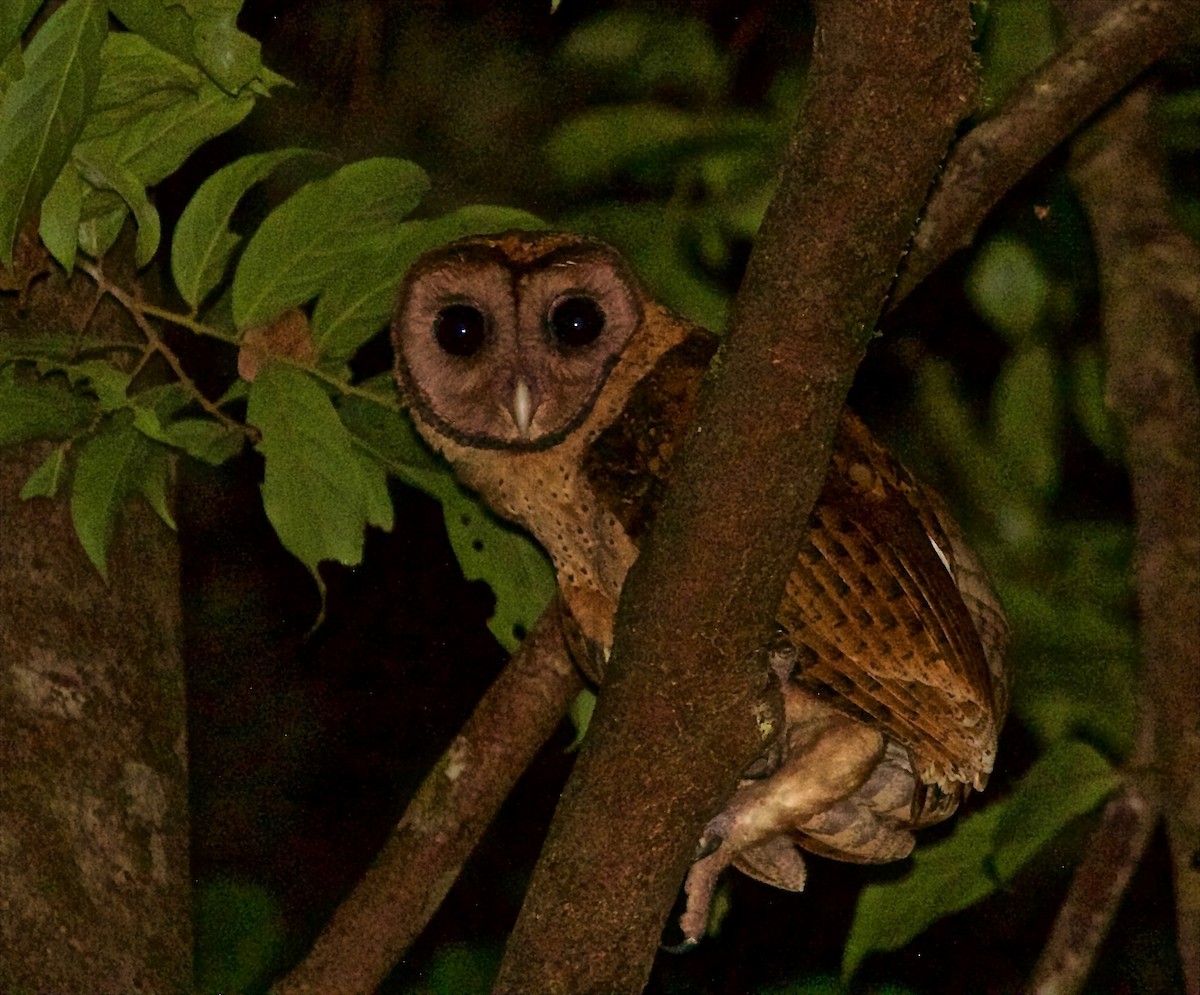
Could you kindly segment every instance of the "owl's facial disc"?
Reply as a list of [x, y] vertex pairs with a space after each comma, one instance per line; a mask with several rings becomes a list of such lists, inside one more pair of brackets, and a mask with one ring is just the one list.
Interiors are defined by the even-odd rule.
[[558, 246], [541, 256], [515, 260], [488, 240], [470, 240], [433, 252], [414, 265], [405, 284], [393, 328], [398, 377], [421, 421], [461, 442], [488, 448], [539, 449], [554, 445], [585, 420], [626, 343], [641, 321], [640, 299], [613, 250], [585, 240]]

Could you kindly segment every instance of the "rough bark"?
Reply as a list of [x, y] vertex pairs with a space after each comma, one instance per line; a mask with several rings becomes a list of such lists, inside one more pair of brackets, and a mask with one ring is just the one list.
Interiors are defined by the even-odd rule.
[[704, 822], [730, 794], [740, 771], [764, 746], [759, 721], [766, 666], [761, 656], [795, 547], [825, 473], [833, 430], [854, 372], [937, 169], [960, 118], [971, 109], [974, 87], [967, 4], [905, 0], [864, 4], [819, 3], [810, 97], [783, 166], [778, 193], [769, 209], [735, 311], [729, 347], [718, 359], [716, 381], [706, 386], [696, 430], [682, 449], [678, 476], [625, 587], [610, 670], [584, 747], [559, 808], [501, 967], [497, 991], [561, 992], [640, 991], [647, 979], [662, 927]]
[[[189, 990], [192, 982], [184, 689], [179, 634], [178, 557], [173, 535], [149, 508], [138, 502], [126, 511], [111, 550], [107, 584], [89, 562], [75, 536], [66, 500], [19, 500], [20, 487], [49, 450], [45, 443], [0, 450], [0, 752], [4, 767], [0, 799], [0, 990], [18, 992], [179, 992]], [[14, 293], [0, 296], [0, 335], [70, 331], [69, 317], [87, 309], [95, 294], [88, 281], [76, 279], [69, 290], [58, 275], [36, 286], [21, 308]]]

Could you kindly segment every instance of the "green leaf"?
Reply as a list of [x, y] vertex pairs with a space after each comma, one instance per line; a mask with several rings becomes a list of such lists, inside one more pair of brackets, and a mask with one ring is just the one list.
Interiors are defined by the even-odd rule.
[[154, 239], [155, 218], [143, 191], [177, 170], [201, 144], [239, 124], [256, 102], [253, 93], [235, 97], [228, 95], [193, 66], [133, 33], [114, 33], [102, 49], [102, 70], [94, 112], [87, 121], [75, 152], [75, 160], [98, 173], [95, 184], [87, 188], [82, 207], [78, 243], [92, 256], [102, 256], [115, 242], [127, 213], [127, 201], [139, 218], [139, 253], [144, 257]]
[[446, 466], [426, 451], [407, 417], [359, 397], [348, 396], [339, 405], [340, 416], [360, 446], [398, 478], [432, 496], [442, 504], [448, 537], [466, 579], [483, 579], [495, 593], [496, 606], [488, 626], [502, 646], [513, 652], [520, 644], [519, 632], [527, 632], [534, 624], [557, 589], [554, 572], [544, 552], [527, 535], [496, 519], [478, 499], [463, 489]]
[[984, 859], [1002, 815], [1000, 806], [994, 805], [959, 820], [951, 837], [914, 851], [910, 871], [901, 879], [867, 885], [860, 894], [842, 962], [843, 979], [848, 981], [870, 952], [896, 950], [905, 946], [935, 921], [972, 905], [986, 897], [996, 888], [994, 878], [987, 871]]
[[80, 146], [76, 153], [75, 160], [82, 176], [95, 189], [110, 190], [119, 195], [133, 213], [138, 227], [135, 254], [136, 266], [142, 267], [148, 264], [157, 249], [161, 236], [161, 227], [158, 212], [150, 202], [144, 185], [134, 173], [108, 157], [105, 148], [95, 143]]
[[582, 743], [594, 712], [596, 701], [596, 693], [586, 688], [575, 697], [570, 706], [568, 716], [575, 731], [574, 737], [565, 752], [574, 752]]
[[646, 98], [661, 90], [670, 96], [685, 95], [691, 101], [711, 100], [721, 96], [729, 82], [728, 60], [719, 50], [707, 25], [698, 18], [672, 15], [661, 10], [637, 10], [622, 9], [604, 12], [588, 20], [572, 31], [560, 49], [557, 57], [564, 69], [573, 73], [582, 70], [604, 77], [605, 81], [620, 87], [631, 97]]
[[164, 425], [163, 441], [184, 451], [189, 455], [211, 465], [220, 465], [240, 453], [246, 437], [241, 433], [227, 428], [215, 421], [205, 418], [185, 418]]
[[169, 462], [162, 450], [154, 449], [153, 458], [147, 461], [145, 475], [140, 482], [139, 489], [151, 507], [165, 524], [173, 531], [179, 531], [170, 509], [167, 492], [170, 470]]
[[54, 498], [57, 494], [65, 474], [66, 460], [66, 446], [60, 446], [55, 448], [29, 477], [20, 492], [21, 499], [26, 500], [36, 497]]
[[158, 47], [182, 60], [194, 62], [193, 22], [183, 6], [170, 0], [109, 0], [109, 6], [112, 12], [131, 32], [144, 37]]
[[119, 412], [80, 447], [72, 482], [71, 511], [74, 528], [87, 555], [102, 576], [107, 577], [106, 560], [120, 509], [129, 496], [153, 485], [149, 483], [159, 471], [159, 464], [166, 459], [166, 450], [154, 444], [134, 428], [131, 412]]
[[481, 995], [492, 990], [492, 984], [498, 973], [501, 957], [501, 949], [493, 944], [475, 941], [468, 943], [451, 943], [441, 946], [433, 956], [428, 969], [427, 980], [420, 986], [424, 995]]
[[188, 157], [204, 143], [238, 125], [255, 105], [253, 94], [231, 97], [207, 80], [202, 80], [193, 92], [168, 90], [169, 99], [163, 106], [149, 107], [119, 129], [101, 134], [89, 125], [77, 153], [90, 157], [105, 155], [131, 171], [147, 186], [155, 185], [177, 170]]
[[257, 448], [267, 461], [262, 489], [264, 508], [283, 545], [317, 576], [317, 564], [326, 559], [353, 566], [361, 560], [364, 528], [368, 525], [391, 528], [391, 504], [387, 498], [385, 472], [375, 462], [363, 460], [325, 392], [306, 373], [280, 363], [269, 363], [250, 385], [247, 420], [262, 432]]
[[993, 866], [1001, 883], [1006, 883], [1070, 822], [1095, 808], [1120, 785], [1120, 777], [1108, 760], [1089, 745], [1077, 740], [1066, 740], [1054, 744], [1022, 779], [1013, 794], [1004, 800], [1002, 817], [994, 837]]
[[128, 406], [127, 390], [130, 378], [129, 374], [102, 360], [89, 360], [73, 363], [48, 359], [38, 363], [41, 373], [64, 372], [73, 384], [84, 387], [96, 395], [102, 411], [109, 412]]
[[128, 212], [127, 206], [119, 196], [110, 191], [100, 191], [88, 185], [85, 190], [78, 234], [79, 248], [96, 259], [103, 256], [114, 243], [119, 235]]
[[287, 946], [288, 928], [279, 900], [260, 883], [240, 881], [227, 877], [201, 879], [195, 891], [196, 954], [195, 959], [195, 990], [199, 992], [242, 992], [265, 990], [271, 978], [281, 965], [280, 959]]
[[34, 37], [25, 54], [25, 75], [8, 87], [0, 113], [0, 262], [11, 267], [13, 245], [18, 231], [39, 206], [65, 164], [86, 119], [99, 78], [100, 50], [107, 28], [107, 6], [99, 0], [69, 0], [50, 17]]
[[673, 161], [684, 151], [693, 148], [711, 130], [702, 116], [656, 104], [635, 104], [592, 109], [572, 118], [558, 128], [547, 142], [546, 153], [551, 169], [568, 189], [604, 184], [625, 173], [635, 174], [636, 178], [657, 182], [674, 175]]
[[1044, 496], [1053, 495], [1059, 480], [1059, 415], [1058, 388], [1054, 358], [1044, 346], [1021, 349], [1006, 362], [996, 382], [992, 403], [992, 429], [997, 448], [997, 455], [1008, 477], [1010, 487], [1015, 483]]
[[992, 327], [1004, 334], [1014, 346], [1019, 348], [1026, 344], [1042, 325], [1047, 310], [1050, 287], [1042, 266], [1033, 251], [1022, 241], [1006, 236], [991, 239], [976, 256], [965, 285], [970, 302]]
[[1094, 344], [1087, 344], [1075, 352], [1071, 373], [1073, 411], [1088, 438], [1106, 457], [1114, 462], [1119, 462], [1122, 456], [1122, 448], [1116, 422], [1105, 402], [1105, 378], [1103, 361], [1098, 347]]
[[69, 275], [72, 271], [78, 245], [79, 231], [85, 187], [84, 181], [73, 164], [69, 162], [63, 169], [42, 204], [39, 233], [48, 250]]
[[20, 46], [14, 46], [6, 56], [0, 57], [0, 103], [2, 103], [8, 91], [13, 84], [24, 76], [25, 69], [24, 56]]
[[113, 342], [97, 338], [70, 334], [26, 336], [10, 336], [6, 334], [0, 337], [0, 363], [12, 360], [22, 360], [41, 363], [68, 363], [76, 357], [89, 351], [111, 349]]
[[868, 885], [861, 894], [843, 957], [843, 979], [848, 981], [869, 952], [901, 949], [937, 920], [981, 901], [1006, 882], [1071, 821], [1094, 808], [1119, 785], [1119, 777], [1109, 763], [1091, 747], [1079, 741], [1060, 741], [1044, 754], [1004, 800], [960, 820], [951, 837], [929, 846], [919, 847], [913, 854], [910, 871], [901, 879]]
[[185, 451], [188, 455], [214, 465], [222, 463], [241, 452], [245, 439], [245, 434], [236, 427], [224, 425], [209, 417], [179, 417], [179, 413], [194, 403], [194, 399], [178, 382], [140, 391], [131, 400], [135, 427], [154, 441]]
[[1008, 0], [989, 5], [982, 27], [980, 44], [982, 68], [981, 109], [990, 109], [1001, 101], [1058, 49], [1058, 36], [1054, 5], [1050, 0]]
[[321, 293], [344, 269], [368, 254], [395, 244], [398, 225], [418, 205], [430, 186], [424, 171], [409, 161], [378, 158], [350, 164], [326, 179], [307, 184], [271, 213], [249, 242], [237, 268], [233, 284], [233, 315], [239, 330], [269, 321], [287, 308], [304, 303]]
[[229, 230], [229, 222], [237, 205], [250, 187], [264, 179], [281, 164], [312, 152], [299, 148], [289, 148], [242, 157], [208, 177], [196, 192], [179, 218], [172, 243], [171, 260], [172, 274], [180, 295], [195, 310], [222, 279], [231, 257], [242, 238]]
[[[1044, 745], [1072, 735], [1084, 735], [1114, 757], [1125, 757], [1132, 748], [1137, 704], [1137, 639], [1129, 607], [1133, 599], [1128, 586], [1130, 549], [1112, 559], [1097, 544], [1070, 535], [1069, 526], [1061, 524], [1040, 538], [1047, 569], [1062, 567], [1048, 576], [1044, 571], [1001, 584], [1000, 596], [1014, 619], [1020, 619], [1018, 656], [1024, 661], [1021, 680], [1015, 685], [1013, 707], [1025, 727]], [[1104, 584], [1098, 578], [1116, 576], [1116, 562], [1125, 564], [1124, 582]], [[1133, 540], [1126, 525], [1124, 539], [1129, 548]]]
[[410, 221], [397, 226], [394, 244], [384, 251], [368, 253], [334, 274], [319, 298], [313, 317], [314, 342], [325, 364], [343, 363], [349, 360], [358, 348], [388, 323], [395, 305], [397, 290], [402, 276], [418, 255], [430, 249], [469, 235], [503, 231], [512, 228], [540, 230], [547, 226], [539, 218], [522, 210], [484, 205], [470, 205], [432, 221]]
[[254, 38], [239, 31], [235, 24], [242, 3], [189, 3], [178, 0], [111, 0], [112, 13], [132, 31], [144, 36], [160, 48], [187, 62], [199, 65], [218, 87], [230, 95], [239, 95], [247, 86], [262, 92], [284, 80], [261, 64], [261, 46]]
[[686, 317], [718, 332], [724, 327], [729, 304], [728, 294], [697, 272], [688, 240], [679, 214], [656, 202], [633, 204], [622, 202], [601, 204], [571, 213], [560, 219], [563, 229], [596, 236], [617, 246], [656, 299]]
[[237, 9], [216, 12], [197, 19], [194, 30], [195, 53], [201, 64], [213, 80], [228, 93], [235, 94], [252, 81], [262, 77], [261, 44], [255, 39], [237, 29], [236, 22]]
[[64, 439], [84, 430], [94, 416], [96, 407], [93, 401], [72, 391], [63, 378], [37, 378], [20, 374], [13, 364], [0, 367], [0, 446], [16, 444], [34, 439]]
[[14, 47], [18, 45], [25, 30], [42, 4], [43, 0], [6, 0], [0, 7], [0, 55], [6, 54]]
[[90, 117], [84, 126], [83, 139], [90, 140], [113, 134], [133, 125], [144, 115], [173, 108], [182, 110], [187, 101], [194, 99], [204, 80], [203, 74], [195, 67], [154, 45], [141, 35], [130, 32], [112, 32], [106, 39], [101, 52], [101, 74]]
[[477, 499], [461, 490], [442, 498], [447, 534], [465, 577], [469, 579], [482, 578], [491, 586], [496, 599], [496, 607], [488, 626], [503, 647], [511, 653], [519, 647], [521, 639], [538, 619], [557, 589], [555, 574], [545, 553], [525, 534], [500, 525]]

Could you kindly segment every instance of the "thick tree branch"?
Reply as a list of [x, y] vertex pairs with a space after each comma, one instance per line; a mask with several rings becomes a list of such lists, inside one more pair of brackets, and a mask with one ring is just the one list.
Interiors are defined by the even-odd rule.
[[562, 605], [557, 600], [547, 610], [420, 787], [377, 860], [339, 908], [304, 961], [272, 989], [275, 995], [339, 992], [348, 995], [367, 995], [375, 990], [433, 916], [493, 817], [536, 752], [554, 731], [583, 682], [569, 655], [562, 630]]
[[1039, 162], [1148, 67], [1173, 50], [1200, 25], [1200, 4], [1175, 0], [1123, 0], [1112, 5], [1087, 32], [1030, 78], [1000, 113], [974, 128], [955, 148], [946, 165], [902, 269], [892, 300], [897, 303], [956, 251], [969, 245], [985, 217], [1007, 191]]
[[[93, 567], [75, 533], [67, 500], [21, 500], [22, 486], [54, 448], [48, 441], [0, 449], [0, 841], [0, 989], [6, 992], [183, 992], [192, 986], [192, 945], [183, 659], [179, 647], [180, 610], [176, 537], [140, 499], [124, 508], [108, 554], [108, 581]], [[0, 337], [26, 338], [86, 321], [88, 334], [115, 344], [129, 341], [128, 316], [108, 302], [95, 309], [95, 288], [56, 269], [27, 288], [24, 300], [0, 293]], [[132, 239], [112, 252], [115, 264], [132, 272]], [[37, 246], [29, 228], [20, 242]]]
[[587, 741], [563, 798], [501, 968], [498, 991], [547, 992], [639, 991], [648, 976], [662, 927], [704, 822], [729, 795], [740, 771], [764, 746], [755, 712], [765, 684], [764, 646], [798, 540], [825, 473], [831, 437], [846, 393], [926, 194], [957, 123], [970, 110], [974, 89], [967, 3], [896, 0], [861, 5], [830, 1], [819, 4], [811, 95], [784, 162], [778, 193], [767, 214], [735, 312], [730, 344], [703, 396], [697, 427], [684, 446], [672, 490], [629, 578], [621, 603], [613, 658]]
[[1193, 368], [1192, 339], [1200, 319], [1200, 249], [1173, 225], [1148, 115], [1151, 92], [1142, 89], [1103, 122], [1078, 153], [1073, 175], [1093, 225], [1101, 274], [1104, 334], [1109, 366], [1107, 399], [1125, 429], [1127, 457], [1136, 513], [1136, 582], [1140, 613], [1144, 687], [1155, 712], [1155, 757], [1173, 865], [1179, 949], [1188, 993], [1200, 995], [1200, 755], [1200, 397]]

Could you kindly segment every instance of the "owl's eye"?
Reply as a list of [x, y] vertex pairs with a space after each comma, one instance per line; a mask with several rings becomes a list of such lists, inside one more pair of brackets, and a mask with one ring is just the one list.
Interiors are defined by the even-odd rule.
[[435, 337], [442, 350], [454, 356], [467, 357], [477, 352], [484, 344], [487, 334], [487, 321], [483, 313], [477, 308], [469, 304], [453, 304], [442, 308], [435, 317], [433, 327]]
[[587, 345], [595, 341], [604, 329], [606, 318], [600, 306], [593, 298], [586, 296], [573, 296], [562, 299], [553, 305], [548, 316], [549, 329], [559, 344], [569, 347], [579, 347]]

